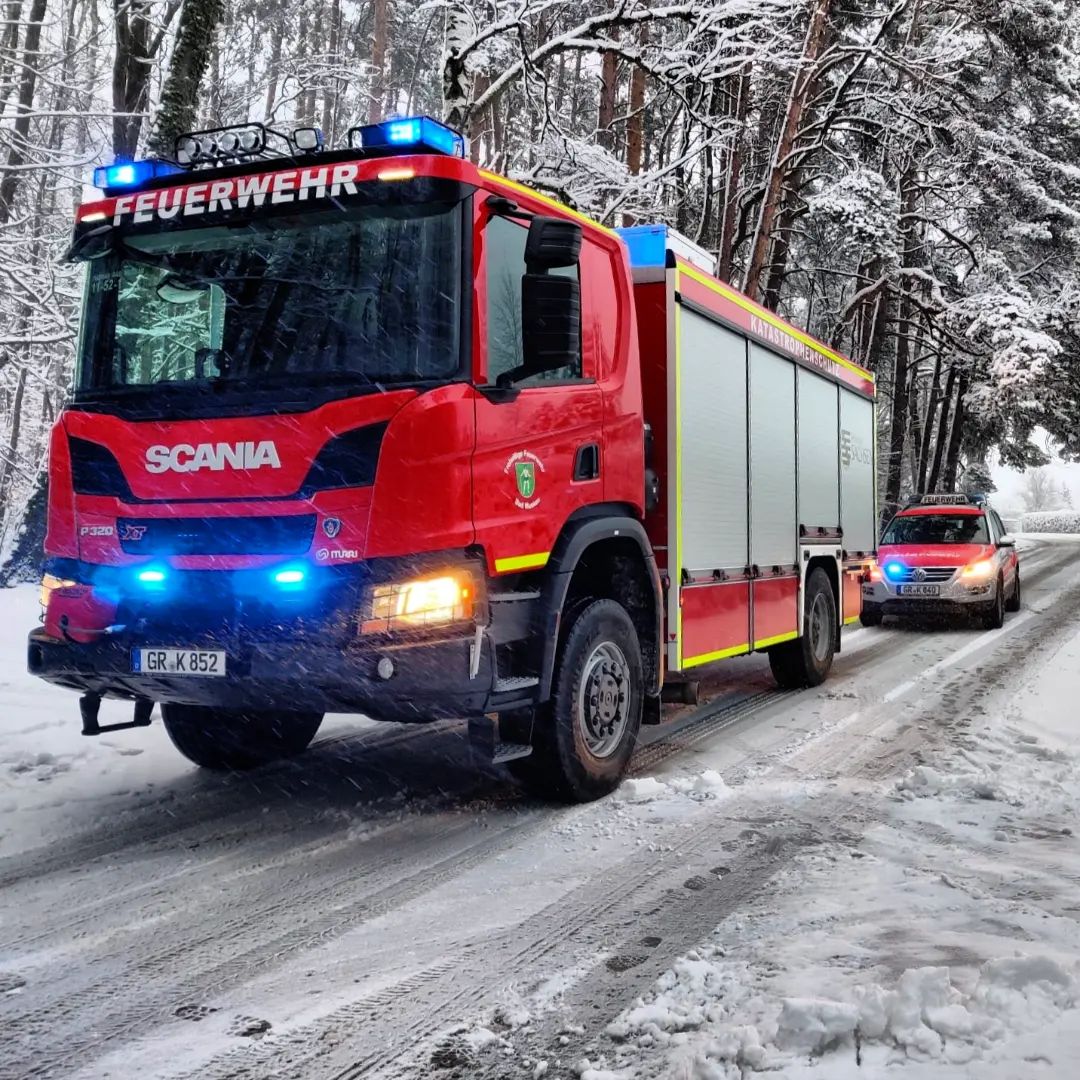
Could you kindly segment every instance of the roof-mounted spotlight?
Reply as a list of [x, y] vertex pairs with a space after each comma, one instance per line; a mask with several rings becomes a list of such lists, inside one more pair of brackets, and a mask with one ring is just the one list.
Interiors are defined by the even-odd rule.
[[294, 130], [292, 134], [292, 141], [297, 150], [304, 153], [317, 153], [323, 150], [325, 143], [323, 132], [318, 127], [302, 127]]
[[179, 136], [175, 143], [175, 158], [178, 163], [185, 166], [222, 163], [259, 155], [267, 148], [267, 130], [261, 124], [253, 123], [188, 133]]

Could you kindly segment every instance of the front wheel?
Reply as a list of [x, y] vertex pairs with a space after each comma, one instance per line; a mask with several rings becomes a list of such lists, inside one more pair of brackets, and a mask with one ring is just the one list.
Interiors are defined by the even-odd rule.
[[998, 577], [994, 599], [983, 616], [983, 625], [985, 629], [990, 630], [1001, 628], [1005, 621], [1004, 580]]
[[625, 774], [638, 739], [643, 707], [643, 670], [637, 630], [625, 609], [613, 600], [598, 600], [580, 608], [567, 629], [557, 663], [551, 702], [538, 711], [533, 727], [533, 753], [511, 764], [513, 773], [529, 789], [542, 796], [572, 802], [586, 802], [614, 791]]
[[837, 621], [836, 597], [827, 574], [820, 566], [807, 575], [802, 633], [800, 637], [770, 649], [768, 654], [773, 675], [780, 687], [787, 689], [818, 686], [823, 682], [829, 672], [835, 652]]
[[882, 625], [883, 619], [883, 612], [880, 605], [874, 604], [864, 604], [860, 616], [861, 625], [865, 627], [877, 627]]
[[193, 763], [212, 770], [245, 770], [298, 754], [305, 750], [316, 734], [323, 719], [323, 713], [305, 712], [229, 710], [181, 704], [162, 704], [161, 709], [165, 729], [174, 746]]
[[1021, 581], [1019, 567], [1015, 572], [1013, 590], [1005, 606], [1006, 610], [1011, 613], [1019, 612], [1021, 610], [1022, 600]]

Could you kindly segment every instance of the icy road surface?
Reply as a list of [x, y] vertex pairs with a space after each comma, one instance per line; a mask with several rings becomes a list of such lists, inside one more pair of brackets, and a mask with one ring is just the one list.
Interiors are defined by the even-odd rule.
[[0, 1077], [225, 1078], [547, 1078], [716, 1080], [739, 1077], [1028, 1080], [1080, 1076], [1080, 838], [1080, 545], [1024, 541], [1025, 608], [1000, 631], [883, 628], [848, 632], [831, 681], [816, 691], [776, 693], [762, 657], [720, 665], [712, 706], [667, 728], [648, 729], [631, 779], [617, 796], [583, 808], [548, 807], [523, 797], [499, 770], [474, 767], [459, 724], [417, 729], [328, 719], [316, 745], [298, 761], [245, 775], [202, 775], [174, 752], [160, 728], [81, 738], [74, 694], [48, 688], [23, 674], [23, 634], [37, 615], [34, 589], [0, 590]]

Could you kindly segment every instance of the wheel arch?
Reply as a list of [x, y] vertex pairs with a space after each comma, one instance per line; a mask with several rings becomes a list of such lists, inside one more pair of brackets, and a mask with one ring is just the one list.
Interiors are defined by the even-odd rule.
[[554, 547], [546, 569], [538, 615], [543, 646], [539, 668], [539, 701], [550, 698], [559, 643], [564, 629], [564, 614], [583, 599], [615, 599], [625, 606], [638, 632], [645, 678], [645, 695], [658, 696], [662, 684], [663, 592], [655, 557], [643, 525], [622, 504], [607, 504], [572, 516], [566, 523]]

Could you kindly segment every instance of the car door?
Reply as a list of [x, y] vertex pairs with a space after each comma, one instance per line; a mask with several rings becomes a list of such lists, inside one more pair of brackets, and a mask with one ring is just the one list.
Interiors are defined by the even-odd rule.
[[991, 510], [989, 515], [992, 525], [994, 543], [1008, 594], [1012, 592], [1013, 584], [1019, 565], [1019, 555], [1014, 547], [1000, 547], [1000, 539], [1006, 535], [1005, 526], [996, 511]]

